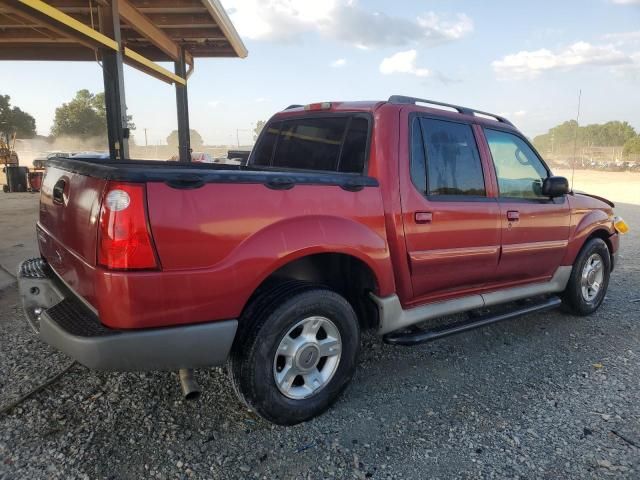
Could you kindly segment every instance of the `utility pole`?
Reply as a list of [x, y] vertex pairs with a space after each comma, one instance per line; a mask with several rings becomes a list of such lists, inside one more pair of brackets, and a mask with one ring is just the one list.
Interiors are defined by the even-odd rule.
[[147, 132], [147, 128], [144, 128], [145, 140], [145, 147], [148, 147]]
[[238, 149], [240, 147], [239, 134], [240, 131], [247, 132], [251, 133], [253, 130], [249, 129], [244, 129], [236, 128], [236, 141]]

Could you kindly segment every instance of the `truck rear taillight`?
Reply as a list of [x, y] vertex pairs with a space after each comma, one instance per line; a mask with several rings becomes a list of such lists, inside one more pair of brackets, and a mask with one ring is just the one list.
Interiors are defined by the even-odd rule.
[[156, 269], [158, 265], [147, 221], [145, 185], [141, 184], [108, 182], [102, 201], [99, 220], [99, 226], [97, 260], [99, 264], [109, 269], [125, 270], [136, 269]]

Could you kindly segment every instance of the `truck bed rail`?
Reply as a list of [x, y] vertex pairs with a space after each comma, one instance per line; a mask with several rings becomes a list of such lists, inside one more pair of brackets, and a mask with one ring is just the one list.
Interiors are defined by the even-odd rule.
[[55, 167], [71, 172], [111, 181], [134, 182], [163, 182], [175, 188], [198, 188], [207, 183], [261, 184], [274, 189], [285, 189], [292, 188], [296, 185], [314, 185], [337, 186], [350, 191], [357, 191], [363, 188], [380, 186], [377, 179], [364, 175], [348, 173], [313, 171], [278, 170], [222, 164], [200, 164], [165, 161], [132, 160], [119, 162], [85, 159], [72, 159], [56, 158], [48, 161], [48, 166]]

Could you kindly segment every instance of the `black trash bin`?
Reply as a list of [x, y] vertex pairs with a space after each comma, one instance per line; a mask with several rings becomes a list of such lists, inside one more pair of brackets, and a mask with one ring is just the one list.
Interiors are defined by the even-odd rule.
[[28, 184], [28, 168], [19, 166], [6, 166], [5, 171], [7, 180], [8, 192], [26, 192]]

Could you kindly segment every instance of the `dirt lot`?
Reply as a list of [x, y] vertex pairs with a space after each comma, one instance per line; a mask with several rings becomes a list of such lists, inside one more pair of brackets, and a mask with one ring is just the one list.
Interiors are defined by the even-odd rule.
[[640, 172], [614, 172], [590, 170], [576, 170], [573, 172], [570, 170], [554, 169], [554, 174], [567, 177], [570, 182], [573, 174], [574, 189], [578, 191], [583, 191], [602, 196], [618, 203], [624, 203], [640, 205]]
[[[290, 428], [275, 427], [251, 415], [238, 404], [222, 369], [197, 371], [204, 392], [199, 402], [182, 401], [175, 373], [98, 373], [76, 365], [61, 379], [0, 418], [0, 479], [71, 478], [137, 479], [142, 478], [313, 478], [547, 478], [551, 479], [640, 478], [640, 238], [640, 181], [621, 189], [620, 174], [615, 174], [618, 186], [611, 189], [612, 199], [623, 201], [617, 208], [635, 230], [623, 239], [622, 256], [602, 309], [590, 318], [576, 318], [557, 312], [536, 315], [414, 348], [390, 347], [371, 335], [364, 339], [358, 374], [343, 398], [328, 413], [306, 424]], [[28, 329], [21, 314], [15, 285], [0, 291], [0, 408], [70, 364], [70, 360], [38, 341]], [[37, 209], [37, 198], [28, 194], [0, 195], [0, 264], [12, 273], [19, 258], [34, 254], [33, 224]], [[603, 173], [597, 171], [589, 190], [605, 194], [594, 180], [603, 180]], [[583, 187], [576, 172], [576, 189]]]

